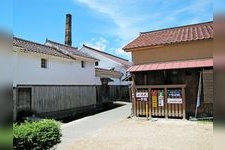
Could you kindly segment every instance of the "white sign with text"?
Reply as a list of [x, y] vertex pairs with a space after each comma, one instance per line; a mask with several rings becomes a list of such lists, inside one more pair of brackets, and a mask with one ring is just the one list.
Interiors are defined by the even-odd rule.
[[139, 98], [139, 97], [142, 98], [148, 98], [148, 92], [136, 92], [136, 97]]
[[167, 103], [174, 104], [182, 104], [182, 98], [168, 98], [167, 101]]

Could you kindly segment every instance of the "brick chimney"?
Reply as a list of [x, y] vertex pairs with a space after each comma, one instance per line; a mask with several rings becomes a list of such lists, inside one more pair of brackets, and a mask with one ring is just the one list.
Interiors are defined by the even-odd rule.
[[65, 45], [72, 46], [72, 38], [71, 33], [72, 33], [71, 29], [72, 25], [72, 15], [70, 14], [66, 14], [66, 22], [65, 37]]

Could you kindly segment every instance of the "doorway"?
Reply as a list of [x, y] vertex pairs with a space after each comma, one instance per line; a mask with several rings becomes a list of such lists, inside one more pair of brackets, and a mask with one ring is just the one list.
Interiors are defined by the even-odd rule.
[[32, 88], [23, 87], [19, 87], [17, 90], [18, 92], [17, 107], [17, 118], [20, 119], [31, 115], [32, 112], [31, 111], [32, 107], [31, 109], [32, 93]]

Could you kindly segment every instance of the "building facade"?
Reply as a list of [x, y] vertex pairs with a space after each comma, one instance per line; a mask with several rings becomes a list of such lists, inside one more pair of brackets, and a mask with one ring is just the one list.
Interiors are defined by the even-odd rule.
[[127, 70], [132, 74], [133, 82], [133, 94], [132, 98], [133, 104], [133, 114], [137, 116], [144, 115], [154, 117], [174, 117], [185, 118], [191, 116], [200, 117], [213, 116], [213, 22], [206, 22], [197, 24], [171, 28], [141, 33], [138, 38], [137, 38], [128, 44], [123, 48], [126, 52], [131, 52], [134, 65]]
[[128, 76], [127, 69], [131, 66], [131, 62], [128, 61], [128, 60], [115, 56], [99, 50], [93, 48], [85, 45], [83, 45], [83, 46], [80, 50], [80, 51], [88, 54], [95, 57], [95, 58], [99, 59], [99, 61], [95, 68], [98, 68], [103, 69], [106, 71], [110, 72], [111, 69], [112, 74], [118, 72], [120, 72], [121, 75], [114, 76], [106, 75], [106, 74], [102, 72], [104, 74], [100, 74], [98, 69], [95, 71], [98, 72], [96, 75], [96, 83], [97, 85], [101, 85], [101, 81], [100, 83], [101, 78], [107, 78], [112, 79], [111, 82], [107, 83], [110, 85], [126, 85], [130, 84], [130, 82], [124, 81], [122, 80]]
[[[72, 112], [75, 113], [83, 109], [94, 108], [96, 104], [95, 77], [95, 64], [98, 60], [73, 48], [63, 44], [62, 47], [55, 47], [49, 44], [41, 44], [15, 37], [13, 37], [13, 77], [14, 99], [14, 119], [33, 114], [37, 116], [59, 118], [67, 115]], [[73, 50], [71, 53], [67, 47]], [[85, 96], [88, 91], [89, 97]]]

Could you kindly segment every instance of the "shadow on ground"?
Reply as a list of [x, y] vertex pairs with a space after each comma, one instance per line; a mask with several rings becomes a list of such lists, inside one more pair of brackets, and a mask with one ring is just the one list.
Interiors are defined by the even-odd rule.
[[97, 114], [103, 112], [114, 109], [118, 107], [120, 107], [124, 105], [125, 104], [117, 103], [112, 103], [108, 104], [105, 104], [101, 106], [96, 108], [95, 110], [88, 112], [80, 113], [73, 116], [68, 116], [70, 117], [63, 118], [57, 121], [61, 121], [62, 123], [66, 123], [79, 119], [89, 116]]

